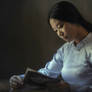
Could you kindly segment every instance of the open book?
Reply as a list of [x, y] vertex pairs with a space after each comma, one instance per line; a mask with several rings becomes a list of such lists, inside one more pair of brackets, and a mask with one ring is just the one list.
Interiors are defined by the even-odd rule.
[[27, 69], [25, 73], [24, 82], [28, 84], [31, 84], [42, 85], [42, 86], [47, 84], [48, 83], [56, 83], [60, 81], [61, 80], [57, 78], [56, 80], [56, 78], [52, 78], [42, 74], [39, 72], [35, 70], [28, 68]]

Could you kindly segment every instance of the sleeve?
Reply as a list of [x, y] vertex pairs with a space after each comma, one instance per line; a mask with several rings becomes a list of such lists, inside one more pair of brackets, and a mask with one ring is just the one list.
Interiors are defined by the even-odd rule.
[[43, 74], [53, 78], [57, 78], [58, 76], [61, 72], [63, 65], [63, 48], [60, 48], [57, 52], [53, 57], [52, 60], [47, 63], [44, 68], [39, 69], [38, 72], [42, 73]]
[[[57, 78], [58, 76], [61, 72], [63, 65], [63, 64], [64, 50], [62, 46], [59, 50], [58, 49], [56, 55], [55, 53], [51, 61], [47, 62], [47, 63], [44, 68], [39, 69], [38, 72], [39, 72], [45, 75], [53, 78]], [[24, 78], [24, 74], [21, 74], [20, 77], [23, 78]]]
[[91, 47], [90, 54], [90, 61], [92, 65], [92, 49]]
[[18, 75], [22, 78], [24, 78], [24, 74], [22, 74]]
[[92, 47], [91, 47], [87, 49], [88, 54], [87, 57], [88, 60], [91, 65], [92, 65]]

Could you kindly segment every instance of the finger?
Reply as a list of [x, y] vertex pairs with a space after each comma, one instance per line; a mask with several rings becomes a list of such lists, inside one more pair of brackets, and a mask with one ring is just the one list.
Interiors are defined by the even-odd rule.
[[16, 79], [20, 80], [18, 81], [24, 81], [22, 80], [24, 79], [19, 76], [17, 76]]
[[19, 83], [21, 82], [19, 79], [11, 78], [10, 83], [14, 82]]
[[9, 87], [11, 88], [16, 89], [20, 87], [13, 85], [11, 86]]
[[18, 85], [16, 83], [12, 83], [11, 85], [10, 83], [10, 88], [18, 88]]
[[16, 83], [23, 84], [23, 80], [18, 76], [13, 76], [12, 78], [11, 76], [10, 83], [15, 82]]
[[23, 79], [19, 76], [16, 77], [16, 78], [19, 84], [23, 85]]
[[9, 82], [10, 82], [14, 79], [16, 79], [16, 76], [14, 75], [10, 78]]
[[10, 85], [11, 88], [18, 88], [24, 86], [18, 83], [12, 82]]
[[10, 87], [15, 86], [19, 85], [18, 84], [14, 82], [13, 81], [10, 85]]

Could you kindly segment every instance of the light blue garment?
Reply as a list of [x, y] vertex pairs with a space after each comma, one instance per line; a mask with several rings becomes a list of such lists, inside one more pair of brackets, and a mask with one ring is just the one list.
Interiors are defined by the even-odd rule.
[[[39, 69], [38, 72], [39, 72], [45, 75], [55, 78], [59, 75], [61, 74], [61, 75], [66, 82], [70, 84], [72, 90], [74, 90], [71, 92], [87, 92], [86, 90], [92, 91], [92, 33], [89, 33], [79, 44], [78, 43], [76, 47], [74, 44], [74, 41], [65, 43], [62, 47], [58, 49], [56, 54], [53, 56], [52, 60], [47, 63], [44, 68]], [[23, 78], [23, 75], [22, 76]]]
[[92, 87], [91, 89], [92, 83], [92, 33], [89, 33], [79, 44], [78, 43], [76, 47], [74, 44], [74, 41], [65, 43], [62, 47], [58, 49], [56, 54], [54, 55], [52, 60], [46, 64], [46, 66], [44, 68], [37, 70], [41, 73], [48, 76], [55, 78], [60, 74], [61, 74], [63, 78], [66, 82], [70, 84], [71, 88], [75, 90], [75, 91], [72, 92], [85, 92], [86, 89], [90, 89], [92, 92]]

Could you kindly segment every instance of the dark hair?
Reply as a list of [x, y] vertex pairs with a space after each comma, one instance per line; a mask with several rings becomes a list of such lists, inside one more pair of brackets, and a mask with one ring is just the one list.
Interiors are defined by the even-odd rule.
[[75, 24], [78, 24], [82, 26], [86, 29], [87, 29], [88, 32], [91, 32], [92, 28], [92, 24], [87, 21], [82, 17], [80, 13], [77, 9], [72, 3], [66, 1], [63, 1], [56, 3], [51, 9], [48, 15], [48, 23], [50, 18], [54, 18], [60, 20], [60, 21], [64, 21]]

